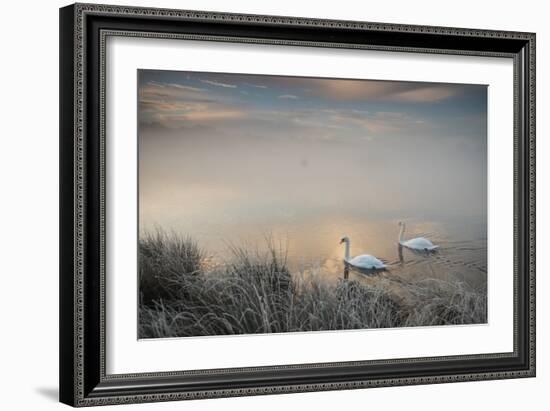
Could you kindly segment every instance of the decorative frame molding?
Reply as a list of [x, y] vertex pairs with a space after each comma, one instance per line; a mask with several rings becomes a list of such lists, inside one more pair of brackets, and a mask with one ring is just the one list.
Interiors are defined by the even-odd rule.
[[[60, 400], [70, 405], [83, 406], [312, 391], [528, 377], [535, 376], [535, 34], [530, 33], [270, 16], [85, 4], [77, 4], [60, 9], [60, 202], [61, 206], [60, 333]], [[339, 48], [355, 48], [374, 50], [514, 58], [514, 179], [515, 195], [514, 236], [514, 352], [477, 355], [264, 367], [253, 367], [216, 370], [109, 375], [105, 372], [105, 50], [107, 36], [146, 37]], [[340, 41], [326, 41], [323, 37], [340, 38]], [[155, 31], [146, 30], [155, 23]]]

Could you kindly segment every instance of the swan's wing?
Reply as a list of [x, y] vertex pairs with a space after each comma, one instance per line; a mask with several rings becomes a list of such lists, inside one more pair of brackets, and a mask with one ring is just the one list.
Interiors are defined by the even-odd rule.
[[438, 248], [438, 246], [434, 246], [434, 245], [431, 241], [427, 239], [422, 237], [417, 237], [419, 238], [415, 238], [401, 242], [402, 245], [413, 249], [422, 250], [433, 250]]
[[382, 261], [375, 257], [370, 255], [359, 255], [349, 260], [350, 264], [357, 267], [367, 269], [380, 269], [385, 268], [385, 264]]

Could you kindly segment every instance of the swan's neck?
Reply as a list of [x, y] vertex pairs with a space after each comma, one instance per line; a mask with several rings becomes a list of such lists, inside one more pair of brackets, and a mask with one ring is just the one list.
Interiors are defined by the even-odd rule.
[[403, 241], [403, 237], [405, 229], [405, 224], [402, 224], [401, 227], [399, 234], [399, 238], [398, 241], [401, 242]]
[[345, 260], [348, 261], [349, 261], [350, 257], [350, 242], [349, 240], [345, 242]]

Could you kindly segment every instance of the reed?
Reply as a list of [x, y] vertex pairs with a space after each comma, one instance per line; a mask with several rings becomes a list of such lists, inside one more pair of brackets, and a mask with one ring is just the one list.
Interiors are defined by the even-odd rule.
[[140, 278], [139, 338], [150, 338], [315, 331], [483, 323], [487, 317], [486, 292], [469, 289], [465, 284], [434, 279], [412, 282], [401, 281], [400, 286], [405, 287], [410, 298], [405, 303], [382, 284], [373, 286], [350, 280], [339, 280], [336, 284], [327, 282], [319, 276], [303, 276], [289, 271], [284, 253], [267, 240], [267, 252], [252, 253], [241, 247], [231, 247], [233, 258], [222, 268], [206, 269], [204, 262], [205, 254], [194, 240], [158, 231], [141, 239], [139, 244]]

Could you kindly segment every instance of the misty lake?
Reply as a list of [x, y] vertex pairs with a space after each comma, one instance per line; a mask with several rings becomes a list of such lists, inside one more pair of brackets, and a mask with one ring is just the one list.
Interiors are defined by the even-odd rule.
[[[459, 143], [451, 138], [418, 137], [414, 142], [424, 141], [425, 150], [417, 150], [409, 146], [410, 140], [387, 138], [384, 142], [364, 140], [342, 142], [279, 138], [275, 149], [267, 138], [218, 136], [215, 131], [197, 138], [194, 131], [185, 131], [185, 138], [179, 138], [180, 130], [143, 139], [140, 166], [140, 231], [145, 232], [159, 228], [193, 238], [210, 257], [213, 264], [222, 264], [230, 258], [229, 246], [246, 247], [253, 250], [264, 250], [268, 236], [287, 254], [289, 266], [294, 272], [319, 273], [329, 280], [343, 277], [344, 247], [338, 242], [344, 234], [351, 239], [351, 255], [368, 254], [376, 256], [388, 265], [387, 275], [409, 279], [435, 278], [464, 281], [474, 287], [485, 286], [487, 273], [486, 180], [482, 170], [484, 147], [474, 140]], [[401, 261], [398, 250], [399, 220], [407, 223], [404, 239], [424, 236], [440, 247], [437, 253], [425, 255], [403, 249]], [[351, 272], [352, 278], [364, 278], [364, 274]]]

